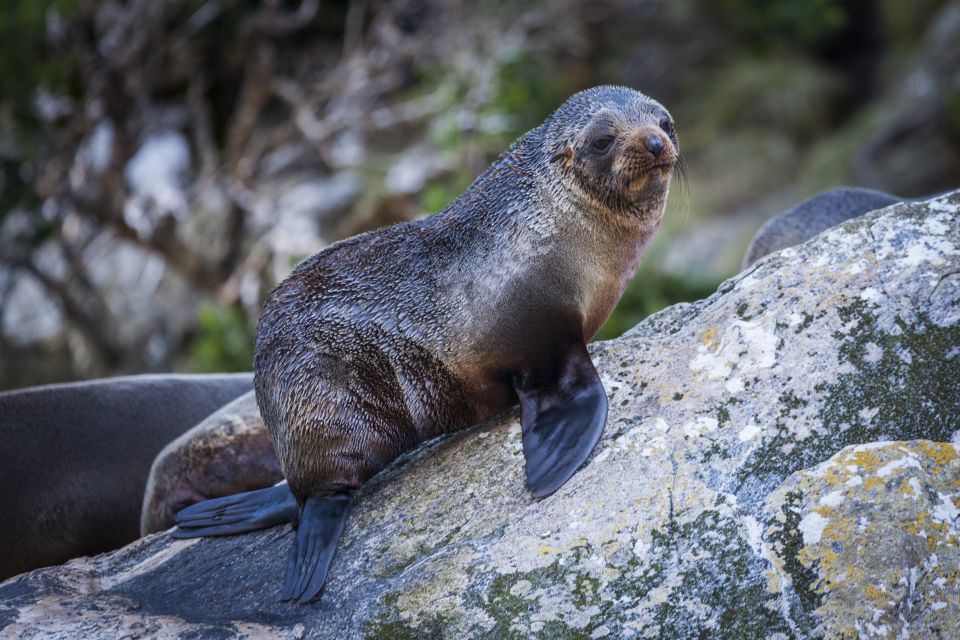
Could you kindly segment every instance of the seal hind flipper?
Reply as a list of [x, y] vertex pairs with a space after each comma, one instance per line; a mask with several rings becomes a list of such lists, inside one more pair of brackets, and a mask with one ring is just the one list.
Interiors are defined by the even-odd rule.
[[522, 412], [523, 447], [528, 488], [535, 497], [546, 497], [558, 489], [576, 472], [592, 451], [602, 433], [607, 418], [607, 398], [606, 393], [584, 345], [580, 345], [568, 355], [559, 379], [552, 383], [531, 388], [518, 388]]
[[296, 500], [285, 482], [268, 488], [212, 499], [192, 505], [180, 511], [176, 516], [177, 528], [172, 534], [174, 538], [187, 538], [237, 534], [266, 528], [294, 520], [297, 510]]
[[351, 498], [349, 494], [340, 493], [322, 498], [309, 498], [305, 501], [295, 539], [288, 558], [287, 574], [281, 597], [283, 601], [294, 600], [300, 603], [307, 603], [320, 592], [343, 529]]

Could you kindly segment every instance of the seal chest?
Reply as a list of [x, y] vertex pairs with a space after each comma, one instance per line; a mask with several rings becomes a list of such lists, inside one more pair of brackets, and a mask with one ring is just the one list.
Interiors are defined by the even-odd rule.
[[175, 537], [238, 533], [289, 520], [299, 520], [281, 597], [306, 602], [319, 594], [346, 517], [352, 492], [401, 454], [433, 436], [475, 425], [520, 402], [527, 486], [535, 497], [544, 497], [557, 490], [585, 461], [602, 433], [607, 411], [606, 396], [585, 345], [616, 305], [663, 213], [671, 174], [679, 155], [671, 117], [661, 105], [633, 89], [607, 86], [576, 93], [538, 128], [521, 137], [456, 201], [436, 216], [375, 231], [335, 244], [304, 262], [269, 295], [258, 329], [255, 362], [255, 394], [288, 485], [207, 501], [181, 511]]

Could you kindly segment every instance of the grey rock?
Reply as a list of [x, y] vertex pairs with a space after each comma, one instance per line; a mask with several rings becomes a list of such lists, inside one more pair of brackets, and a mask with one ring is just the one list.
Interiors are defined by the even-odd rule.
[[291, 534], [290, 526], [230, 538], [175, 541], [162, 532], [118, 551], [21, 576], [0, 585], [0, 623], [11, 636], [34, 637], [59, 634], [83, 637], [261, 635], [319, 638], [486, 637], [643, 637], [690, 638], [895, 637], [906, 628], [916, 637], [950, 637], [957, 632], [957, 449], [949, 443], [960, 416], [960, 192], [924, 203], [902, 203], [842, 224], [805, 244], [769, 255], [698, 303], [676, 305], [651, 317], [617, 340], [593, 345], [592, 352], [611, 400], [604, 438], [586, 466], [552, 497], [534, 501], [524, 489], [520, 432], [516, 415], [426, 445], [376, 477], [359, 495], [319, 602], [300, 607], [278, 601]]

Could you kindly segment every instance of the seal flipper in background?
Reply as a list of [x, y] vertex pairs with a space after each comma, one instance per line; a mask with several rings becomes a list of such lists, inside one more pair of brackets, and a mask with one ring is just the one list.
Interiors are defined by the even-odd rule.
[[281, 597], [283, 601], [294, 600], [300, 603], [307, 603], [320, 592], [343, 529], [351, 499], [350, 494], [340, 493], [321, 498], [310, 497], [305, 501], [296, 533], [296, 537], [288, 558], [287, 574]]
[[535, 497], [545, 497], [557, 490], [576, 472], [590, 454], [602, 434], [607, 415], [607, 396], [585, 346], [580, 343], [568, 353], [557, 380], [518, 384], [517, 388], [522, 412], [523, 445], [527, 486]]
[[178, 539], [187, 538], [237, 534], [271, 527], [275, 525], [293, 521], [297, 513], [297, 503], [287, 484], [283, 482], [272, 487], [208, 500], [190, 506], [180, 511], [176, 516], [177, 527], [171, 536]]

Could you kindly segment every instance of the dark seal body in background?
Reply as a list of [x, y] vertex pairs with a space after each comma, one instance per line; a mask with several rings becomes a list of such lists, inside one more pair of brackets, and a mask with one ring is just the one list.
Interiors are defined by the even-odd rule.
[[138, 538], [141, 503], [149, 469], [158, 451], [216, 409], [252, 388], [251, 374], [224, 375], [143, 375], [37, 387], [0, 393], [0, 580], [28, 570], [117, 548]]
[[746, 269], [759, 259], [771, 253], [803, 243], [829, 228], [860, 215], [901, 202], [905, 199], [882, 192], [864, 188], [845, 187], [835, 189], [816, 195], [773, 217], [762, 226], [751, 241], [743, 259], [742, 269]]
[[217, 410], [164, 447], [153, 461], [144, 493], [140, 529], [141, 536], [174, 527], [177, 512], [188, 506], [209, 499], [271, 486], [282, 480], [281, 472], [252, 390]]
[[625, 87], [597, 87], [571, 97], [542, 125], [522, 137], [443, 212], [422, 220], [381, 229], [338, 243], [303, 262], [269, 296], [259, 323], [254, 370], [257, 399], [288, 485], [197, 504], [178, 514], [177, 537], [236, 533], [291, 520], [298, 523], [281, 597], [306, 603], [320, 591], [345, 520], [351, 493], [400, 455], [432, 437], [476, 424], [520, 403], [527, 486], [536, 497], [549, 495], [569, 479], [589, 456], [605, 425], [608, 399], [585, 347], [617, 303], [663, 215], [669, 183], [679, 155], [672, 119], [660, 103]]

